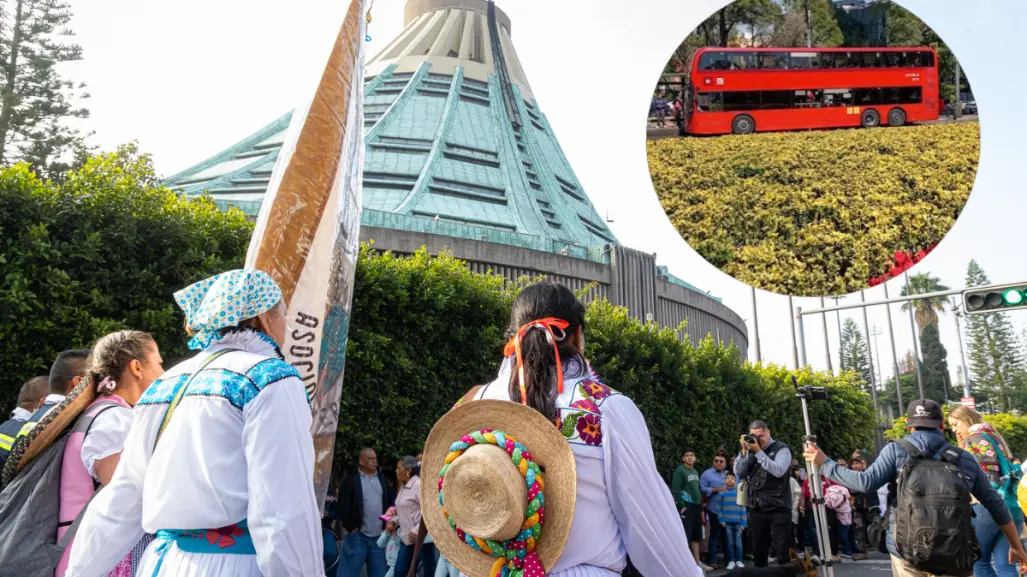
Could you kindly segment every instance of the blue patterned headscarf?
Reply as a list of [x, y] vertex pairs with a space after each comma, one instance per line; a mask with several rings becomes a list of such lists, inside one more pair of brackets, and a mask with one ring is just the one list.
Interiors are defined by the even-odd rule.
[[188, 329], [196, 334], [189, 344], [190, 349], [202, 350], [216, 340], [220, 329], [236, 326], [243, 321], [257, 316], [271, 309], [283, 299], [281, 289], [267, 273], [253, 269], [241, 269], [226, 272], [193, 284], [175, 293], [174, 298], [185, 314]]

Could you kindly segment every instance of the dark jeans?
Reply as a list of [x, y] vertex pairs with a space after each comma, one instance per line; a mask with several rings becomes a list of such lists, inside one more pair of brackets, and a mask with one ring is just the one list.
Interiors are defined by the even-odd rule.
[[806, 546], [805, 533], [806, 526], [805, 524], [804, 515], [800, 514], [798, 523], [793, 524], [793, 528], [797, 551], [804, 551]]
[[830, 541], [831, 556], [837, 556], [839, 553], [839, 528], [840, 524], [838, 520], [837, 513], [832, 509], [826, 508]]
[[377, 547], [377, 538], [364, 535], [359, 530], [347, 534], [342, 545], [342, 557], [340, 562], [339, 573], [340, 577], [360, 577], [362, 568], [367, 564], [367, 577], [384, 577], [387, 572], [387, 567], [384, 549]]
[[852, 531], [851, 533], [852, 526], [839, 523], [838, 526], [838, 532], [840, 544], [840, 547], [842, 554], [851, 556], [859, 550], [853, 550], [852, 545]]
[[749, 511], [749, 528], [752, 533], [754, 541], [754, 566], [759, 567], [768, 567], [768, 562], [770, 545], [773, 543], [775, 554], [778, 564], [784, 565], [790, 562], [789, 553], [793, 546], [791, 516], [791, 511], [786, 509], [766, 511], [755, 509]]
[[[434, 543], [424, 543], [419, 554], [419, 561], [425, 577], [433, 577], [435, 573], [437, 561], [436, 554], [436, 548]], [[397, 558], [394, 574], [395, 577], [406, 577], [409, 571], [414, 547], [403, 544], [400, 547]]]
[[808, 511], [805, 515], [804, 521], [805, 543], [817, 556], [822, 556], [819, 545], [819, 538], [816, 529], [815, 515], [812, 511]]
[[717, 563], [718, 553], [718, 544], [721, 551], [725, 553], [726, 560], [726, 546], [724, 542], [725, 533], [724, 529], [721, 525], [717, 514], [707, 511], [707, 515], [710, 525], [707, 555], [707, 563], [712, 565]]

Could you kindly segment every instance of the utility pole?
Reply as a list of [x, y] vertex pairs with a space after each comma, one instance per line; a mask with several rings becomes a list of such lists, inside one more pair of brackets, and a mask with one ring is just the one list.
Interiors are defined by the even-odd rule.
[[756, 292], [755, 287], [751, 287], [753, 314], [753, 319], [755, 342], [756, 362], [761, 363], [761, 354], [757, 307]]
[[[861, 307], [863, 319], [864, 330], [867, 348], [867, 353], [870, 363], [870, 374], [872, 394], [875, 410], [875, 417], [879, 413], [877, 397], [877, 385], [874, 373], [874, 361], [871, 349], [870, 337], [866, 307]], [[865, 291], [860, 291], [861, 302], [865, 302]]]
[[812, 41], [813, 29], [811, 18], [811, 14], [809, 0], [804, 0], [805, 10], [807, 29], [807, 47], [811, 49], [813, 45]]
[[953, 307], [953, 311], [957, 327], [957, 332], [962, 366], [964, 397], [971, 397], [971, 388], [964, 350], [963, 335], [961, 330], [960, 319], [963, 315], [961, 308], [962, 303]]
[[881, 370], [881, 355], [880, 357], [877, 337], [883, 334], [883, 330], [875, 324], [871, 327], [871, 331], [869, 334], [874, 337], [873, 341], [874, 345], [874, 354], [877, 359], [877, 373], [879, 376], [879, 381], [883, 380], [883, 370]]
[[[825, 342], [825, 348], [828, 371], [834, 373], [833, 365], [831, 357], [831, 351], [829, 341], [826, 316], [826, 312], [822, 314], [823, 330]], [[820, 297], [821, 308], [826, 308], [824, 297]]]
[[[893, 357], [895, 380], [899, 415], [902, 416], [906, 414], [906, 408], [903, 403], [901, 385], [901, 373], [897, 353], [891, 313], [890, 304], [886, 305], [888, 330], [890, 336], [890, 340]], [[889, 299], [887, 283], [883, 283], [885, 299]]]
[[792, 294], [788, 296], [789, 311], [789, 319], [791, 331], [791, 336], [793, 344], [793, 359], [795, 370], [797, 371], [801, 368], [799, 362], [798, 343], [795, 328], [796, 320]]
[[[839, 343], [841, 343], [842, 333], [842, 325], [840, 319], [840, 311], [836, 309], [836, 317], [838, 333], [838, 337]], [[842, 297], [831, 297], [835, 302], [836, 307], [842, 298]]]

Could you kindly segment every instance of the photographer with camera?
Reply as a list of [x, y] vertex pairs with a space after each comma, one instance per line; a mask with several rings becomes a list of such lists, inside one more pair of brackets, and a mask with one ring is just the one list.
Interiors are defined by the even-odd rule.
[[768, 566], [769, 549], [772, 542], [778, 565], [789, 564], [789, 551], [793, 548], [792, 521], [791, 515], [792, 501], [789, 473], [792, 456], [789, 448], [779, 441], [773, 440], [769, 427], [765, 422], [757, 420], [750, 423], [748, 435], [742, 435], [740, 442], [742, 449], [734, 464], [734, 471], [738, 478], [746, 481], [749, 505], [749, 527], [754, 539], [754, 565], [759, 568]]

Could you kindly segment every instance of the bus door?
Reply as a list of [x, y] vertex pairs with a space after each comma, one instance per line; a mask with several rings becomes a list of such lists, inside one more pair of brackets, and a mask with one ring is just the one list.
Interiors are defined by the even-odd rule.
[[929, 111], [933, 115], [934, 111], [940, 110], [939, 98], [938, 75], [938, 67], [927, 68], [924, 73], [923, 85], [924, 95], [924, 110]]
[[690, 82], [689, 82], [683, 86], [683, 91], [684, 97], [683, 101], [682, 122], [679, 128], [679, 135], [684, 136], [687, 132], [687, 128], [689, 125], [693, 111], [694, 101], [694, 88]]

